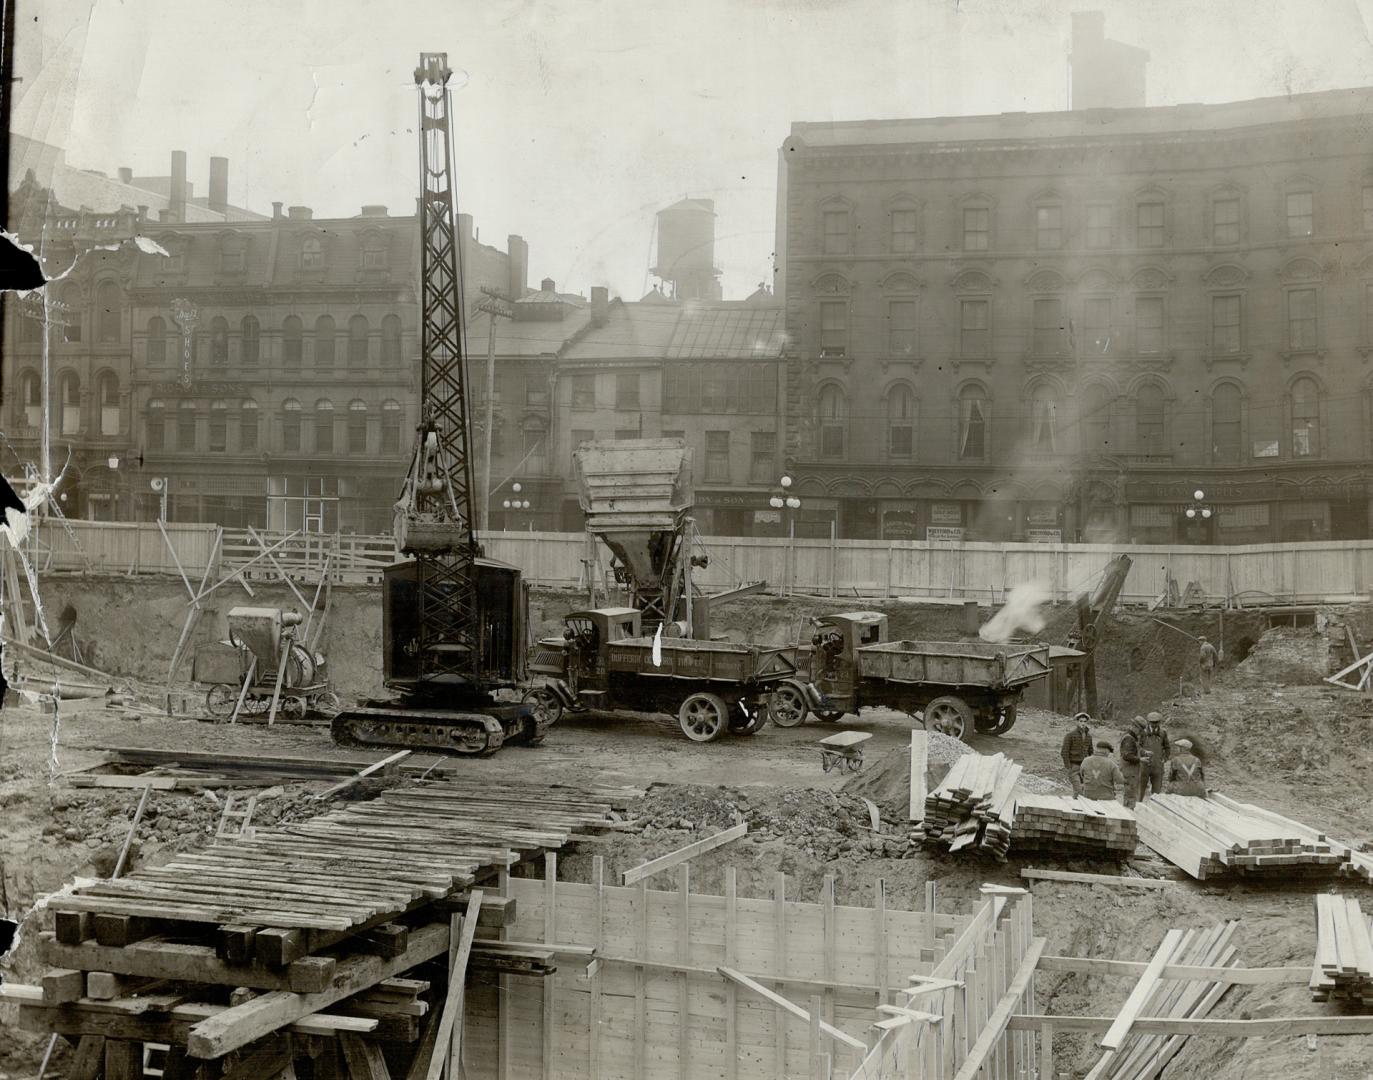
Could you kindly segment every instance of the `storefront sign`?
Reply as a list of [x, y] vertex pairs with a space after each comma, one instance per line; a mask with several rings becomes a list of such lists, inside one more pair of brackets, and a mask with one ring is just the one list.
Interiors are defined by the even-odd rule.
[[962, 525], [962, 508], [959, 503], [935, 502], [930, 505], [930, 522], [935, 525]]
[[763, 492], [750, 492], [746, 493], [701, 491], [695, 492], [695, 505], [701, 507], [738, 507], [757, 506], [761, 504], [766, 504], [768, 496]]
[[1194, 491], [1203, 490], [1206, 502], [1236, 500], [1254, 502], [1293, 499], [1344, 499], [1364, 496], [1368, 486], [1363, 479], [1352, 478], [1346, 482], [1302, 484], [1298, 483], [1284, 484], [1269, 482], [1243, 483], [1208, 483], [1204, 477], [1194, 481], [1184, 482], [1135, 482], [1127, 485], [1127, 499], [1133, 503], [1165, 502], [1190, 506]]
[[1062, 531], [1057, 529], [1027, 529], [1026, 536], [1029, 543], [1062, 543]]
[[753, 516], [754, 524], [780, 524], [782, 515], [780, 510], [755, 510]]
[[1275, 458], [1280, 456], [1280, 445], [1278, 440], [1256, 440], [1253, 444], [1253, 456], [1256, 458], [1267, 458], [1271, 457]]
[[1176, 521], [1176, 514], [1171, 507], [1155, 505], [1141, 505], [1137, 504], [1130, 507], [1130, 525], [1137, 527], [1169, 527]]
[[1226, 506], [1218, 508], [1218, 523], [1220, 528], [1242, 528], [1265, 527], [1270, 524], [1270, 508], [1267, 503], [1246, 505]]
[[1029, 525], [1036, 526], [1055, 526], [1058, 522], [1058, 508], [1055, 503], [1028, 503], [1026, 514], [1026, 520]]
[[229, 382], [194, 381], [188, 388], [177, 381], [164, 381], [149, 384], [150, 394], [177, 395], [199, 395], [217, 397], [250, 396], [253, 391], [252, 385], [247, 383]]
[[926, 540], [930, 542], [962, 542], [965, 530], [959, 527], [928, 526], [926, 530]]

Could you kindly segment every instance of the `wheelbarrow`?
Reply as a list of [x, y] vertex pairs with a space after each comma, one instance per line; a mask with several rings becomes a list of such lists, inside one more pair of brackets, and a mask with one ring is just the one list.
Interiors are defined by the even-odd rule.
[[872, 737], [871, 732], [843, 731], [820, 740], [818, 744], [821, 756], [822, 769], [827, 773], [837, 766], [842, 770], [857, 772], [863, 767], [863, 751], [862, 744]]

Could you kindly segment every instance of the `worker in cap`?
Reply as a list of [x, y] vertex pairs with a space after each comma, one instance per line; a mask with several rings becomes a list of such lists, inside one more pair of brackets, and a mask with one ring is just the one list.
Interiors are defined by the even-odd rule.
[[1201, 760], [1192, 753], [1192, 741], [1182, 737], [1172, 744], [1176, 750], [1167, 763], [1166, 776], [1167, 792], [1173, 794], [1207, 798], [1206, 778]]
[[1209, 694], [1219, 657], [1216, 649], [1203, 634], [1198, 638], [1199, 644], [1199, 657], [1200, 679], [1203, 694]]
[[1144, 717], [1138, 715], [1133, 718], [1120, 742], [1120, 754], [1124, 783], [1122, 802], [1128, 808], [1134, 807], [1139, 797], [1143, 764], [1141, 757], [1140, 740], [1146, 725]]
[[1126, 785], [1126, 779], [1120, 768], [1110, 756], [1113, 748], [1109, 742], [1102, 740], [1095, 743], [1095, 753], [1082, 763], [1080, 771], [1082, 786], [1081, 796], [1088, 799], [1106, 801], [1113, 801], [1116, 796], [1116, 786], [1119, 785], [1123, 791]]
[[1170, 739], [1162, 723], [1162, 714], [1151, 711], [1147, 716], [1145, 726], [1139, 738], [1139, 748], [1142, 767], [1140, 779], [1140, 800], [1146, 797], [1151, 793], [1163, 793], [1166, 767], [1171, 751]]
[[1082, 795], [1080, 768], [1085, 760], [1092, 755], [1093, 740], [1090, 729], [1091, 717], [1087, 712], [1078, 712], [1074, 718], [1074, 726], [1065, 734], [1061, 746], [1061, 757], [1075, 795]]

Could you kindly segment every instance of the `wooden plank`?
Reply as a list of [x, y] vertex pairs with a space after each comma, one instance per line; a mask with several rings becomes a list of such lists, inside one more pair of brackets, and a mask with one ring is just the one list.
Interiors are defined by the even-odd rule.
[[874, 939], [875, 977], [879, 991], [879, 1005], [887, 1004], [890, 999], [889, 988], [889, 949], [887, 933], [886, 884], [885, 879], [878, 879], [874, 884]]
[[1081, 873], [1029, 868], [1021, 868], [1020, 877], [1030, 880], [1040, 880], [1077, 883], [1115, 887], [1123, 887], [1161, 889], [1179, 883], [1174, 881], [1164, 879], [1138, 878], [1087, 873]]
[[[806, 1023], [811, 1023], [812, 1013], [795, 1003], [767, 988], [748, 976], [731, 968], [721, 966], [716, 969], [720, 975], [757, 994], [778, 1007]], [[863, 1053], [867, 1051], [866, 1044], [818, 1018], [818, 1030], [831, 1038]]]
[[[678, 867], [678, 882], [676, 916], [676, 958], [681, 963], [686, 963], [690, 956], [690, 862], [683, 862]], [[691, 1026], [688, 1005], [688, 989], [687, 976], [683, 971], [673, 975], [677, 985], [678, 1073], [679, 1080], [691, 1080], [690, 1064], [690, 1039]]]
[[315, 800], [323, 800], [384, 769], [391, 765], [398, 763], [411, 755], [413, 751], [403, 750], [375, 762], [361, 770], [355, 775], [330, 787], [314, 796]]
[[[589, 1076], [598, 1077], [603, 1074], [601, 1041], [602, 993], [602, 980], [599, 969], [591, 977], [590, 1023], [588, 1033]], [[604, 922], [605, 902], [604, 879], [604, 856], [597, 855], [592, 857], [592, 884], [595, 889], [594, 922], [594, 946], [598, 955], [604, 944]]]
[[[634, 1077], [646, 1076], [647, 980], [646, 968], [640, 963], [635, 970], [634, 1055]], [[644, 961], [648, 958], [649, 938], [649, 917], [647, 881], [642, 879], [638, 883], [636, 902], [636, 956]]]
[[676, 866], [698, 855], [715, 849], [745, 835], [748, 830], [747, 822], [740, 823], [721, 832], [694, 842], [676, 850], [624, 872], [622, 876], [622, 885], [633, 885], [659, 872]]
[[[1181, 1019], [1169, 1017], [1138, 1017], [1130, 1028], [1134, 1034], [1154, 1034], [1225, 1038], [1261, 1038], [1312, 1035], [1343, 1036], [1373, 1034], [1373, 1015], [1320, 1015], [1246, 1020]], [[1108, 1031], [1118, 1018], [1106, 1016], [1015, 1014], [1008, 1023], [1008, 1030], [1041, 1030], [1045, 1024], [1051, 1024], [1056, 1032], [1096, 1033]]]
[[[361, 1036], [344, 1032], [340, 1037], [340, 1044], [348, 1068], [349, 1080], [390, 1080], [390, 1074], [381, 1048], [375, 1041], [362, 1039]], [[272, 1073], [260, 1073], [256, 1075], [271, 1077]]]
[[42, 976], [41, 983], [43, 1004], [53, 1006], [75, 1001], [84, 996], [85, 986], [85, 973], [80, 970], [58, 968], [49, 971]]
[[1167, 932], [1163, 941], [1128, 997], [1116, 1019], [1100, 1042], [1101, 1048], [1118, 1050], [1129, 1032], [1134, 1020], [1157, 985], [1162, 969], [1172, 957], [1183, 937], [1183, 930], [1172, 929]]
[[103, 1065], [104, 1053], [104, 1038], [99, 1036], [81, 1036], [67, 1075], [67, 1080], [97, 1080]]
[[[724, 933], [724, 955], [726, 965], [733, 967], [737, 962], [737, 949], [736, 940], [738, 932], [737, 893], [737, 875], [735, 866], [728, 866], [724, 872], [725, 906]], [[726, 1080], [738, 1080], [738, 1061], [739, 1045], [737, 987], [735, 983], [727, 981], [725, 996], [725, 1054]]]
[[104, 1049], [104, 1080], [143, 1080], [143, 1050], [141, 1042], [133, 1040], [106, 1038]]
[[[1310, 967], [1284, 967], [1256, 968], [1173, 965], [1163, 966], [1160, 977], [1164, 979], [1204, 981], [1236, 985], [1250, 985], [1294, 983], [1306, 983], [1310, 975]], [[1148, 962], [1124, 961], [1047, 955], [1040, 958], [1039, 969], [1045, 971], [1058, 971], [1097, 975], [1140, 976], [1148, 966]]]
[[[541, 984], [543, 1013], [542, 1022], [542, 1073], [544, 1080], [553, 1080], [555, 1063], [558, 1047], [558, 1015], [556, 975], [543, 979]], [[557, 942], [557, 856], [555, 852], [546, 852], [544, 858], [543, 899], [544, 931], [543, 939], [545, 943]]]
[[914, 823], [922, 822], [925, 814], [926, 792], [926, 780], [928, 765], [928, 732], [923, 729], [912, 729], [910, 755], [910, 777], [909, 820]]
[[482, 898], [482, 891], [474, 889], [468, 915], [460, 919], [455, 913], [452, 922], [453, 930], [461, 926], [460, 941], [450, 966], [448, 990], [436, 1035], [436, 1049], [425, 1074], [427, 1080], [438, 1080], [447, 1064], [449, 1078], [456, 1077], [461, 1055], [466, 973], [472, 949]]
[[[776, 871], [774, 879], [773, 897], [774, 913], [774, 948], [773, 955], [776, 977], [779, 983], [786, 973], [787, 933], [786, 877], [784, 872]], [[787, 1036], [782, 1005], [775, 1005], [773, 1021], [774, 1030], [775, 1080], [787, 1080]]]

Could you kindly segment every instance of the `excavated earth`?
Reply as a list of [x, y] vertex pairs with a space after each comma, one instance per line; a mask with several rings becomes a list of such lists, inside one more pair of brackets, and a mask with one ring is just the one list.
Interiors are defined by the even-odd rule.
[[[743, 818], [751, 826], [746, 837], [692, 861], [693, 889], [720, 890], [726, 866], [735, 868], [741, 894], [766, 896], [777, 870], [788, 874], [790, 895], [813, 899], [826, 875], [836, 875], [839, 902], [869, 903], [876, 880], [886, 880], [890, 906], [920, 907], [926, 881], [938, 881], [941, 910], [967, 910], [983, 881], [1018, 885], [1021, 865], [1117, 874], [1119, 864], [1041, 856], [999, 864], [984, 856], [942, 855], [911, 846], [905, 834], [910, 718], [874, 709], [839, 725], [872, 733], [861, 773], [823, 773], [815, 743], [837, 728], [816, 723], [703, 745], [688, 743], [667, 716], [587, 715], [563, 720], [540, 748], [509, 747], [488, 760], [458, 762], [461, 772], [490, 779], [648, 785], [632, 830], [582, 844], [559, 859], [563, 876], [585, 879], [592, 855], [604, 856], [610, 876]], [[1102, 692], [1120, 718], [1154, 707], [1206, 747], [1217, 787], [1357, 843], [1373, 836], [1373, 805], [1367, 797], [1373, 715], [1365, 697], [1321, 682], [1332, 662], [1329, 632], [1313, 627], [1268, 631], [1267, 620], [1250, 613], [1226, 613], [1227, 663], [1211, 696], [1195, 696], [1192, 641], [1133, 612], [1111, 620], [1098, 658]], [[45, 592], [49, 605], [75, 604], [82, 650], [116, 675], [134, 678], [144, 703], [139, 720], [97, 708], [63, 718], [54, 748], [51, 713], [9, 704], [0, 714], [0, 910], [19, 920], [35, 901], [73, 879], [109, 873], [137, 803], [137, 790], [72, 788], [60, 775], [99, 761], [98, 746], [177, 747], [201, 752], [339, 755], [322, 728], [234, 726], [168, 718], [152, 706], [184, 613], [184, 595], [153, 596], [146, 611], [133, 586], [59, 582]], [[1249, 966], [1309, 965], [1315, 946], [1313, 888], [1182, 881], [1174, 888], [1143, 893], [1072, 884], [1035, 886], [1035, 923], [1052, 953], [1145, 961], [1170, 927], [1201, 927], [1237, 918], [1240, 961]], [[1268, 1080], [1275, 1077], [1363, 1080], [1373, 1068], [1373, 1037], [1294, 1039], [1191, 1039], [1164, 1075], [1213, 1080]], [[957, 638], [963, 613], [953, 607], [761, 598], [732, 603], [720, 628], [734, 638], [778, 642], [794, 640], [810, 612], [862, 606], [890, 610], [894, 637]], [[208, 842], [224, 795], [154, 792], [133, 846], [135, 866]], [[346, 697], [369, 692], [380, 635], [364, 590], [338, 590], [326, 647]], [[1029, 708], [1005, 737], [973, 736], [972, 750], [1005, 753], [1023, 765], [1029, 790], [1066, 790], [1057, 751], [1067, 721]], [[1042, 974], [1036, 982], [1041, 1008], [1060, 1014], [1111, 1014], [1129, 994], [1129, 979]], [[1232, 987], [1211, 1014], [1218, 1018], [1325, 1014], [1335, 1007], [1312, 1003], [1305, 985]], [[0, 1079], [33, 1076], [47, 1039], [14, 1030], [13, 1017], [0, 1010]], [[260, 799], [255, 821], [261, 825], [318, 812], [306, 797], [322, 785], [287, 782]], [[33, 982], [42, 974], [32, 944], [40, 915], [25, 920], [20, 945], [0, 970], [9, 981]], [[1089, 1038], [1059, 1034], [1055, 1057], [1063, 1074], [1082, 1078], [1096, 1061]], [[549, 591], [536, 594], [536, 629], [550, 633], [581, 597]], [[1160, 616], [1171, 625], [1217, 638], [1218, 612]], [[937, 772], [967, 748], [937, 737], [930, 756]], [[1177, 878], [1178, 873], [1142, 850], [1132, 862], [1139, 873]], [[1361, 607], [1339, 614], [1366, 641], [1373, 614]], [[1042, 637], [1061, 642], [1072, 613], [1060, 608]], [[1340, 888], [1373, 910], [1373, 889], [1341, 883]], [[67, 1059], [61, 1051], [48, 1075], [63, 1075]], [[282, 603], [268, 588], [252, 602]], [[354, 798], [373, 794], [379, 784], [361, 785]], [[1119, 725], [1099, 729], [1117, 741]]]

